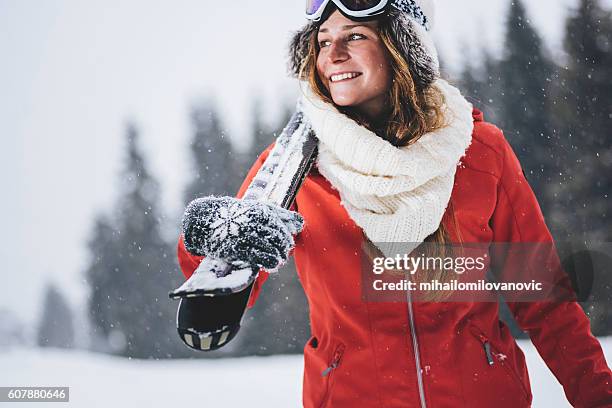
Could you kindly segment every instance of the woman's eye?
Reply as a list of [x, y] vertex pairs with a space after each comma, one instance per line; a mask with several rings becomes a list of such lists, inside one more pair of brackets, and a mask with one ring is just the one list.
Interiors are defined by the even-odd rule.
[[[363, 39], [367, 38], [362, 34], [354, 33], [348, 35], [347, 40], [350, 41]], [[329, 46], [332, 42], [328, 40], [321, 40], [323, 41], [319, 41], [319, 45], [321, 48]]]
[[[366, 36], [362, 34], [350, 34], [348, 35], [350, 36], [346, 37], [348, 41], [359, 40], [366, 38]], [[321, 48], [328, 47], [331, 42], [332, 41], [326, 40], [321, 40], [323, 41], [319, 41], [319, 47]]]

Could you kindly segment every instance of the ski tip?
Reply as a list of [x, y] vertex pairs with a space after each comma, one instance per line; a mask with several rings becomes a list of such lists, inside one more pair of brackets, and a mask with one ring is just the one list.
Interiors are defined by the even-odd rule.
[[201, 288], [197, 289], [191, 288], [185, 290], [182, 286], [168, 293], [170, 299], [179, 300], [183, 298], [187, 298], [207, 296], [213, 297], [218, 296], [226, 296], [241, 292], [248, 288], [255, 280], [259, 274], [252, 274], [245, 283], [235, 287], [229, 287], [209, 289], [205, 289]]

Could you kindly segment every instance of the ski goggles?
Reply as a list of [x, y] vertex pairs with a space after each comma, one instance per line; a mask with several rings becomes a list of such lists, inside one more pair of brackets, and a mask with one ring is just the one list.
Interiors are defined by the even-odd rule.
[[315, 21], [319, 21], [330, 1], [336, 5], [341, 12], [350, 17], [357, 18], [365, 18], [378, 15], [384, 13], [387, 9], [388, 4], [399, 10], [406, 13], [417, 22], [429, 31], [430, 27], [429, 20], [421, 8], [415, 0], [307, 0], [306, 13], [306, 18]]
[[343, 13], [351, 17], [360, 18], [364, 18], [380, 14], [384, 12], [389, 1], [390, 0], [307, 0], [306, 13], [307, 18], [314, 21], [318, 21], [321, 17], [330, 1], [334, 3]]

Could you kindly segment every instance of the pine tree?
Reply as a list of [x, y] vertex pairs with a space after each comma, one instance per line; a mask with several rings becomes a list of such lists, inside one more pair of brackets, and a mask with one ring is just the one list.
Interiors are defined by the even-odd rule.
[[554, 70], [554, 66], [545, 53], [542, 41], [532, 25], [520, 0], [514, 0], [511, 5], [506, 25], [506, 32], [504, 44], [504, 53], [499, 68], [502, 90], [501, 101], [501, 127], [517, 154], [528, 179], [538, 198], [542, 199], [545, 184], [551, 182], [555, 171], [550, 161], [553, 154], [554, 142], [550, 140], [551, 134], [549, 115], [548, 94], [550, 79]]
[[485, 119], [492, 123], [500, 123], [502, 120], [502, 83], [500, 71], [500, 63], [487, 48], [482, 50], [482, 69], [484, 81], [482, 88], [483, 111], [485, 114]]
[[579, 130], [583, 136], [594, 131], [597, 137], [592, 137], [587, 141], [594, 147], [608, 147], [609, 143], [604, 132], [609, 131], [612, 119], [610, 115], [612, 107], [612, 44], [612, 13], [601, 8], [599, 0], [581, 0], [578, 7], [567, 20], [564, 44], [568, 57], [564, 81], [568, 99], [574, 108], [566, 111], [574, 123], [580, 124], [586, 121], [591, 123], [590, 127], [580, 126]]
[[40, 347], [70, 348], [74, 347], [74, 328], [73, 315], [69, 305], [62, 294], [54, 284], [47, 284], [45, 291], [40, 323], [38, 329], [37, 342]]
[[159, 204], [159, 186], [148, 170], [139, 146], [139, 135], [135, 126], [129, 124], [126, 131], [127, 151], [127, 161], [121, 176], [120, 195], [112, 221], [103, 217], [98, 217], [90, 244], [91, 260], [87, 272], [87, 278], [91, 288], [89, 310], [93, 325], [99, 333], [107, 338], [112, 352], [138, 358], [156, 358], [180, 355], [184, 350], [176, 334], [174, 321], [176, 306], [167, 296], [168, 291], [178, 286], [180, 275], [174, 262], [174, 248], [163, 240], [160, 232], [161, 212]]
[[561, 233], [573, 238], [594, 241], [608, 241], [612, 240], [610, 205], [612, 158], [612, 143], [609, 136], [612, 123], [612, 14], [602, 9], [597, 0], [581, 0], [577, 8], [571, 12], [566, 24], [564, 46], [568, 58], [559, 76], [555, 114], [562, 147], [563, 165], [560, 171], [564, 178], [550, 187], [549, 193], [556, 203], [553, 215], [558, 225], [566, 225]]
[[95, 221], [92, 235], [88, 243], [88, 248], [90, 256], [89, 264], [85, 274], [90, 287], [90, 296], [88, 300], [88, 311], [92, 334], [92, 349], [101, 352], [108, 351], [107, 340], [112, 332], [114, 327], [113, 323], [114, 319], [112, 312], [113, 306], [110, 300], [118, 298], [116, 279], [120, 279], [119, 266], [115, 255], [118, 251], [116, 230], [111, 221], [105, 214], [99, 214]]

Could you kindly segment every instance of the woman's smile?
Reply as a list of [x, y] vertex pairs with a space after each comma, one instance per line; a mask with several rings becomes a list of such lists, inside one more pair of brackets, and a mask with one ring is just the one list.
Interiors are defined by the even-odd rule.
[[330, 82], [333, 83], [342, 82], [346, 82], [356, 78], [362, 75], [361, 73], [357, 72], [343, 72], [345, 73], [340, 73], [334, 74], [330, 76]]

